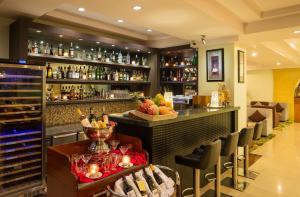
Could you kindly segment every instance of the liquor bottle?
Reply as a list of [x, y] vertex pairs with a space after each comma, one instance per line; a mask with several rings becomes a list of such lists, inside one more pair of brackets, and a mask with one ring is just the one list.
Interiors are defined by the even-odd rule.
[[128, 51], [126, 58], [126, 63], [129, 64], [130, 64], [130, 55]]
[[100, 46], [98, 49], [97, 56], [98, 61], [102, 61], [102, 54]]
[[147, 59], [144, 55], [142, 58], [142, 64], [140, 65], [145, 66], [146, 66], [147, 62]]
[[35, 41], [33, 46], [33, 50], [32, 50], [34, 54], [38, 54], [39, 50], [37, 42]]
[[80, 117], [80, 121], [82, 126], [85, 127], [92, 127], [91, 123], [90, 122], [86, 116], [84, 116], [79, 108], [76, 109], [78, 110], [76, 110]]
[[166, 185], [163, 181], [161, 177], [159, 175], [155, 170], [154, 166], [151, 164], [149, 166], [151, 171], [152, 171], [154, 178], [163, 191], [167, 189]]
[[198, 65], [198, 51], [196, 50], [193, 57], [192, 64], [194, 66]]
[[63, 56], [63, 45], [61, 42], [58, 46], [58, 56]]
[[155, 193], [155, 191], [157, 192], [156, 188], [155, 187], [154, 183], [151, 176], [147, 173], [144, 167], [142, 168], [143, 170], [143, 175], [148, 185], [150, 190], [151, 190], [152, 193]]
[[83, 78], [83, 72], [81, 66], [80, 67], [78, 73], [78, 78], [81, 79]]
[[69, 65], [67, 70], [66, 77], [68, 79], [72, 79], [71, 66]]
[[62, 69], [63, 68], [59, 67], [57, 69], [57, 77], [58, 79], [62, 79]]
[[88, 79], [88, 72], [85, 67], [84, 65], [82, 72], [82, 79], [84, 79], [84, 80]]
[[52, 69], [50, 65], [50, 63], [48, 63], [47, 70], [47, 78], [52, 78], [53, 76]]
[[44, 50], [44, 54], [49, 55], [50, 55], [50, 50], [49, 43], [46, 43], [45, 49]]
[[146, 197], [148, 196], [146, 190], [145, 182], [144, 181], [137, 178], [134, 172], [130, 173], [132, 174], [133, 180], [142, 197]]
[[118, 53], [118, 63], [121, 64], [122, 64], [123, 58], [121, 51]]
[[135, 65], [138, 65], [139, 63], [139, 59], [137, 54], [136, 54], [135, 58], [134, 62], [135, 60]]
[[93, 119], [94, 120], [98, 121], [98, 120], [95, 114], [94, 113], [93, 109], [94, 108], [90, 107], [90, 113], [88, 118], [91, 123]]
[[117, 62], [116, 61], [116, 57], [114, 51], [112, 51], [111, 56], [111, 58], [110, 58], [113, 63]]
[[127, 180], [124, 176], [122, 177], [123, 183], [123, 190], [125, 194], [129, 197], [136, 197], [136, 195], [131, 185], [129, 185]]
[[50, 55], [54, 55], [53, 46], [51, 43], [50, 48]]
[[115, 71], [111, 70], [110, 75], [110, 80], [112, 80], [113, 82], [114, 78], [114, 72]]
[[95, 67], [92, 67], [91, 70], [92, 75], [92, 79], [95, 80], [96, 78], [96, 72], [95, 74], [96, 70]]
[[69, 57], [73, 57], [72, 58], [75, 56], [74, 51], [73, 44], [71, 41], [69, 51]]
[[32, 49], [33, 45], [32, 47], [32, 41], [30, 40], [28, 40], [28, 48], [27, 46], [28, 53], [32, 53]]
[[61, 78], [64, 79], [66, 78], [65, 73], [66, 75], [65, 71], [65, 66], [64, 69], [62, 66], [61, 68]]
[[96, 80], [100, 80], [100, 68], [98, 67], [96, 67], [95, 74], [95, 78]]
[[123, 76], [123, 72], [122, 69], [121, 69], [118, 76], [119, 80], [119, 81], [123, 81], [124, 80]]
[[114, 74], [114, 78], [113, 76], [114, 80], [115, 81], [119, 81], [119, 74], [117, 68]]
[[78, 67], [76, 67], [75, 74], [76, 78], [75, 76], [76, 79], [80, 79], [80, 73]]

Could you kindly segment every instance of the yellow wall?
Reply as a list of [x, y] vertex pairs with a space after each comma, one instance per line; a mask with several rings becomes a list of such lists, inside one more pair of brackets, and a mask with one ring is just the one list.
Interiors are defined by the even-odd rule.
[[274, 90], [274, 102], [288, 102], [289, 104], [289, 116], [291, 120], [294, 120], [294, 91], [300, 79], [300, 70], [299, 68], [296, 68], [292, 69], [277, 69], [273, 70]]

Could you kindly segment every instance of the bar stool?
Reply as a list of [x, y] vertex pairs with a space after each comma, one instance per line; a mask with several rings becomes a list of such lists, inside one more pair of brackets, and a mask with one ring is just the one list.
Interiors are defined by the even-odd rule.
[[215, 182], [215, 188], [214, 192], [216, 197], [220, 197], [221, 196], [220, 191], [220, 161], [221, 143], [220, 139], [215, 141], [210, 143], [209, 144], [200, 146], [200, 148], [195, 149], [192, 154], [186, 155], [185, 156], [177, 155], [175, 156], [175, 160], [176, 164], [179, 164], [193, 168], [194, 173], [193, 184], [193, 188], [188, 188], [184, 190], [183, 189], [182, 196], [186, 191], [190, 190], [194, 190], [194, 197], [200, 197], [200, 170], [205, 170], [215, 166], [215, 170], [216, 178], [214, 178]]
[[252, 142], [254, 132], [254, 128], [243, 128], [240, 132], [238, 144], [238, 147], [243, 147], [244, 151], [244, 156], [240, 157], [239, 156], [239, 160], [244, 160], [244, 171], [243, 176], [247, 178], [253, 179], [253, 180], [257, 177], [258, 173], [256, 172], [251, 171], [247, 168], [249, 168], [249, 146]]
[[256, 140], [261, 138], [263, 127], [263, 122], [257, 122], [255, 125], [254, 129], [253, 140]]
[[238, 167], [237, 162], [237, 150], [239, 138], [239, 132], [233, 132], [235, 133], [231, 133], [226, 137], [221, 137], [222, 142], [221, 153], [221, 157], [231, 157], [231, 161], [227, 162], [223, 164], [223, 167], [227, 169], [232, 169], [232, 177], [227, 177], [223, 179], [222, 184], [222, 185], [233, 188], [240, 191], [244, 191], [245, 187], [245, 186], [244, 182], [239, 182], [237, 178], [237, 171]]

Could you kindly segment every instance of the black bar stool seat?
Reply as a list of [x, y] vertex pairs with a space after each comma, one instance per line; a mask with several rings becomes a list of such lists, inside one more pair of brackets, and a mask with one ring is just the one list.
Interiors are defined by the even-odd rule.
[[216, 176], [215, 181], [215, 195], [216, 197], [220, 197], [220, 160], [219, 160], [221, 149], [221, 143], [220, 139], [215, 141], [210, 143], [206, 145], [203, 145], [198, 148], [195, 149], [192, 154], [184, 155], [185, 156], [180, 155], [176, 155], [175, 157], [175, 161], [178, 165], [179, 164], [193, 168], [194, 172], [194, 180], [193, 184], [194, 186], [193, 188], [189, 188], [184, 190], [183, 193], [188, 190], [193, 189], [194, 189], [194, 196], [199, 197], [200, 195], [200, 170], [204, 170], [208, 169], [212, 167], [215, 167], [215, 172]]

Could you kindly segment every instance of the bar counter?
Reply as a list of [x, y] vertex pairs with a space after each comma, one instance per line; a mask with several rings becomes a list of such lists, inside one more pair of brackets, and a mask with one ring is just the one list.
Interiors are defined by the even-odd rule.
[[[237, 124], [239, 107], [228, 107], [226, 108], [215, 109], [205, 108], [180, 110], [178, 117], [174, 119], [152, 122], [134, 119], [123, 114], [114, 114], [110, 115], [110, 119], [118, 123], [116, 130], [117, 132], [137, 137], [141, 139], [143, 143], [143, 148], [149, 152], [149, 162], [168, 166], [174, 169], [176, 168], [174, 159], [175, 155], [180, 155], [190, 154], [194, 149], [202, 144], [215, 140], [222, 136], [226, 136], [228, 133], [237, 131]], [[187, 187], [192, 185], [193, 176], [192, 175], [192, 169], [181, 166], [177, 166], [180, 175], [186, 175], [182, 181], [183, 188]], [[201, 172], [201, 182], [204, 186], [207, 182], [204, 178], [205, 172]], [[225, 157], [223, 160], [227, 160]]]

